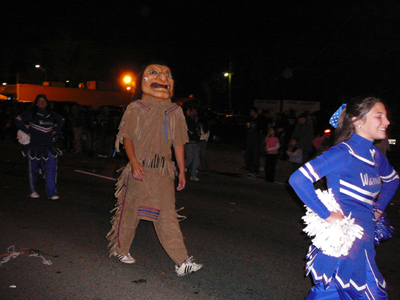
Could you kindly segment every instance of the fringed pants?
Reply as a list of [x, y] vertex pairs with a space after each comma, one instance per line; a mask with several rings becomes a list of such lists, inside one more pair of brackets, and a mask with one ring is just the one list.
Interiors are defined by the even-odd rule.
[[[135, 235], [135, 232], [140, 219], [149, 220], [153, 222], [159, 241], [169, 256], [177, 265], [181, 265], [184, 261], [188, 259], [187, 251], [180, 228], [175, 206], [175, 201], [174, 180], [167, 176], [162, 176], [158, 175], [156, 170], [145, 170], [144, 180], [140, 181], [133, 179], [131, 173], [128, 174], [125, 189], [119, 198], [118, 209], [113, 221], [113, 227], [108, 236], [110, 241], [111, 255], [114, 251], [120, 254], [125, 255], [130, 252], [130, 248]], [[152, 204], [157, 202], [157, 206]]]

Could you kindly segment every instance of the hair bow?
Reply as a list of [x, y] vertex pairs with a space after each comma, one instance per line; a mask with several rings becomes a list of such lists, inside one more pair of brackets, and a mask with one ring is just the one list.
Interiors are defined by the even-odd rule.
[[346, 109], [347, 104], [342, 104], [339, 108], [331, 117], [329, 121], [330, 124], [335, 128], [336, 128], [338, 123], [339, 117], [342, 112], [345, 107]]

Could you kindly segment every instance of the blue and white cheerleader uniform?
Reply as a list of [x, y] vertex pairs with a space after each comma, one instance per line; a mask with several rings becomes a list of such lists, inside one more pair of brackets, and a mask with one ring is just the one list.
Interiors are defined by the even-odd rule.
[[307, 255], [308, 261], [306, 266], [307, 276], [310, 272], [316, 285], [315, 285], [306, 299], [387, 299], [386, 283], [375, 263], [373, 207], [383, 211], [394, 194], [399, 184], [399, 177], [395, 170], [390, 166], [386, 157], [368, 140], [354, 133], [349, 140], [332, 147], [320, 156], [302, 166], [290, 177], [289, 182], [303, 202], [323, 219], [330, 217], [330, 212], [317, 196], [314, 190], [313, 183], [326, 176], [328, 187], [332, 189], [332, 194], [346, 217], [350, 214], [354, 221], [363, 228], [364, 233], [361, 239], [356, 238], [347, 256], [335, 257], [326, 255], [319, 249], [312, 245]]
[[[29, 161], [28, 171], [29, 179], [29, 194], [36, 192], [36, 185], [39, 175], [39, 170], [43, 169], [46, 181], [46, 193], [48, 198], [52, 197], [56, 195], [57, 160], [57, 156], [62, 154], [62, 151], [55, 146], [53, 137], [58, 135], [65, 122], [64, 118], [55, 112], [49, 113], [46, 109], [38, 108], [36, 114], [31, 110], [18, 115], [15, 120], [15, 124], [19, 129], [27, 134], [30, 134], [30, 143], [24, 145], [22, 152], [23, 156], [27, 156]], [[55, 135], [53, 136], [53, 131], [55, 131]]]

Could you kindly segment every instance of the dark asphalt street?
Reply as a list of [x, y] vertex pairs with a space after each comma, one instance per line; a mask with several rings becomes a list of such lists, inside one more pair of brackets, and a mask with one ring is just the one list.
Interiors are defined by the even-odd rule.
[[[214, 172], [207, 176], [199, 172], [200, 182], [188, 181], [186, 189], [177, 194], [177, 208], [184, 207], [179, 213], [188, 218], [180, 223], [189, 254], [194, 256], [196, 262], [204, 263], [204, 268], [197, 273], [178, 278], [174, 271], [174, 264], [162, 249], [150, 222], [141, 221], [130, 252], [138, 262], [133, 265], [125, 265], [108, 256], [106, 235], [109, 230], [110, 211], [115, 203], [113, 195], [117, 169], [126, 164], [122, 157], [110, 159], [90, 157], [85, 154], [66, 153], [59, 159], [58, 172], [58, 192], [61, 202], [51, 202], [42, 197], [34, 200], [27, 196], [27, 161], [21, 157], [19, 144], [6, 141], [0, 145], [0, 261], [7, 258], [7, 249], [13, 245], [21, 254], [0, 265], [0, 299], [171, 299], [303, 299], [312, 285], [310, 279], [304, 277], [305, 255], [310, 242], [302, 233], [301, 217], [305, 211], [288, 186], [281, 183], [265, 183], [262, 178], [251, 179], [241, 176], [242, 158], [238, 147], [210, 144], [208, 152], [209, 163]], [[381, 244], [377, 250], [377, 263], [387, 282], [389, 291], [389, 299], [400, 299], [400, 193], [398, 192], [387, 210], [392, 226], [397, 228], [392, 239]], [[290, 166], [281, 161], [278, 166], [277, 181], [284, 182], [289, 174]], [[44, 180], [39, 180], [38, 194], [44, 195]], [[99, 177], [75, 171], [77, 170], [104, 176]], [[44, 259], [51, 261], [51, 265], [44, 264]], [[42, 257], [28, 256], [35, 253]]]

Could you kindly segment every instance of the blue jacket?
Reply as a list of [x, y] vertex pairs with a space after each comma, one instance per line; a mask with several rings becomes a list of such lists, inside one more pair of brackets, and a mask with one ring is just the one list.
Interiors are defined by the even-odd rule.
[[33, 110], [27, 111], [16, 117], [15, 122], [16, 126], [21, 130], [30, 135], [30, 143], [24, 146], [23, 151], [22, 150], [24, 156], [28, 156], [32, 159], [47, 159], [49, 152], [55, 157], [63, 152], [54, 145], [54, 139], [60, 132], [65, 122], [65, 118], [54, 112], [49, 113], [47, 110], [38, 108], [36, 115]]

